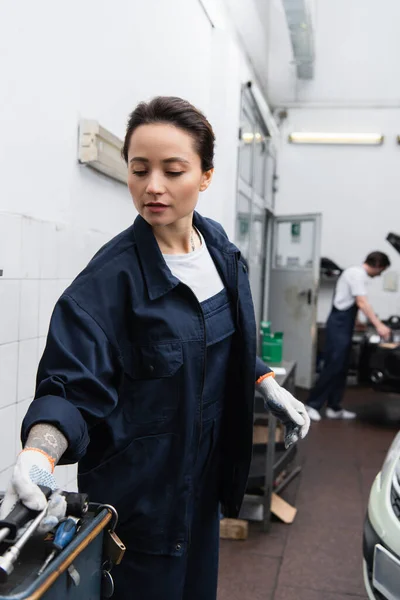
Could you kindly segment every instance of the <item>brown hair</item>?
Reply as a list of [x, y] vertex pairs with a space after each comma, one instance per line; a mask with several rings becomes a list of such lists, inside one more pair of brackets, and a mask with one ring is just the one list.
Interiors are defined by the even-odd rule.
[[386, 269], [391, 266], [390, 260], [388, 256], [384, 253], [379, 251], [374, 251], [367, 256], [365, 263], [369, 266], [375, 268], [381, 268]]
[[201, 159], [201, 164], [203, 172], [213, 169], [214, 149], [215, 136], [211, 125], [202, 112], [186, 101], [177, 97], [160, 96], [154, 98], [149, 103], [143, 102], [139, 103], [129, 117], [125, 138], [122, 150], [122, 156], [128, 164], [128, 150], [132, 134], [139, 126], [148, 124], [163, 123], [170, 124], [185, 131], [191, 135], [195, 143], [195, 149]]

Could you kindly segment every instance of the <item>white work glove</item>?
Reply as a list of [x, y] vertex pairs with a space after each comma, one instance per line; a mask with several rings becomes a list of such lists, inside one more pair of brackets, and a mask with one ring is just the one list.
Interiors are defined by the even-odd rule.
[[[33, 449], [26, 449], [20, 453], [16, 462], [9, 485], [0, 508], [0, 519], [5, 519], [19, 500], [28, 508], [37, 511], [42, 511], [47, 505], [48, 509], [46, 515], [37, 530], [40, 533], [45, 533], [56, 527], [59, 521], [66, 516], [66, 498], [57, 492], [58, 488], [53, 473], [54, 465], [44, 452]], [[48, 502], [38, 485], [46, 486], [54, 491]]]
[[268, 376], [263, 379], [257, 384], [257, 388], [264, 398], [265, 407], [277, 418], [285, 425], [285, 447], [287, 448], [298, 441], [299, 438], [303, 438], [307, 435], [310, 425], [310, 418], [303, 403], [297, 400], [285, 389], [280, 386], [275, 380], [273, 376]]

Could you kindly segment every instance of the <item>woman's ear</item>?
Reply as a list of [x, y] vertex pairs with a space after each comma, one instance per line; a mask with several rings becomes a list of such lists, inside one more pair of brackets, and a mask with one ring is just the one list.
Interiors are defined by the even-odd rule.
[[211, 182], [214, 173], [214, 169], [213, 168], [207, 171], [206, 171], [202, 174], [200, 186], [200, 192], [202, 192], [206, 190], [209, 186]]

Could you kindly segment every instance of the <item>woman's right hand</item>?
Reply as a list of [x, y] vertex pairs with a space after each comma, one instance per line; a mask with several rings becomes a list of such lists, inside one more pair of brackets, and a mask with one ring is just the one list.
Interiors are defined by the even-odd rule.
[[[12, 476], [2, 503], [0, 507], [0, 519], [5, 519], [20, 500], [27, 508], [37, 511], [42, 511], [46, 506], [47, 502], [46, 498], [38, 486], [42, 485], [48, 487], [55, 492], [58, 488], [53, 474], [54, 468], [54, 460], [43, 451], [33, 448], [26, 448], [19, 455], [13, 471]], [[54, 493], [49, 500], [47, 513], [38, 530], [43, 533], [54, 528], [66, 514], [66, 499], [58, 493]]]

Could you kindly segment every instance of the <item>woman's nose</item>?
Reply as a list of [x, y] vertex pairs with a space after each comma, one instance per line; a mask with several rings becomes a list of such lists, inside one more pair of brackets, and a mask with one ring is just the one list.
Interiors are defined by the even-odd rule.
[[165, 189], [165, 187], [163, 183], [163, 178], [159, 174], [153, 173], [152, 173], [149, 179], [146, 190], [147, 193], [153, 195], [158, 195], [164, 193]]

